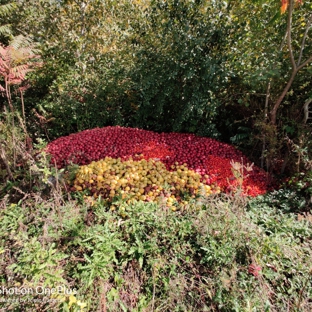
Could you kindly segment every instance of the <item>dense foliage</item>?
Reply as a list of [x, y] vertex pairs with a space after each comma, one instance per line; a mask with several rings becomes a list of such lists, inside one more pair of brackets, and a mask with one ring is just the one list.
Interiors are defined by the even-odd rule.
[[[181, 131], [221, 138], [225, 141], [240, 144], [242, 148], [253, 151], [252, 158], [272, 172], [276, 166], [276, 160], [283, 161], [289, 171], [294, 171], [294, 158], [287, 142], [287, 136], [297, 144], [302, 133], [310, 131], [309, 111], [311, 71], [309, 59], [311, 55], [310, 27], [311, 1], [284, 1], [282, 13], [280, 1], [247, 0], [239, 2], [231, 1], [190, 1], [186, 0], [154, 1], [149, 0], [133, 1], [81, 1], [21, 1], [12, 5], [6, 0], [2, 12], [5, 24], [11, 24], [11, 34], [18, 34], [21, 28], [36, 43], [44, 65], [29, 77], [33, 87], [25, 93], [26, 113], [31, 131], [46, 137], [53, 138], [81, 130], [110, 125], [130, 126], [159, 131]], [[42, 123], [42, 119], [38, 120], [38, 114], [51, 122]], [[8, 37], [2, 40], [7, 45]], [[39, 134], [35, 122], [39, 124]]]
[[[105, 2], [93, 0], [86, 3], [82, 1], [24, 1], [18, 1], [19, 8], [5, 18], [15, 34], [21, 28], [29, 34], [37, 45], [42, 59], [42, 67], [28, 76], [33, 88], [28, 89], [24, 97], [29, 129], [36, 134], [50, 139], [85, 129], [114, 125], [137, 127], [161, 132], [180, 131], [215, 137], [239, 145], [246, 151], [252, 151], [249, 156], [259, 164], [269, 170], [294, 172], [296, 158], [287, 142], [288, 137], [298, 145], [300, 136], [310, 130], [309, 110], [311, 73], [309, 59], [312, 50], [309, 33], [311, 1], [291, 2], [286, 11], [281, 14], [279, 1], [176, 1], [109, 1]], [[283, 94], [293, 71], [292, 67], [293, 59], [298, 66], [290, 88]], [[274, 126], [270, 123], [273, 110], [278, 115]], [[288, 32], [288, 24], [291, 29], [290, 45], [285, 36]], [[290, 12], [292, 17], [291, 24], [287, 23]], [[275, 106], [282, 94], [284, 100]], [[283, 161], [282, 170], [276, 165]], [[305, 67], [297, 69], [306, 62]], [[292, 50], [291, 58], [289, 46]]]

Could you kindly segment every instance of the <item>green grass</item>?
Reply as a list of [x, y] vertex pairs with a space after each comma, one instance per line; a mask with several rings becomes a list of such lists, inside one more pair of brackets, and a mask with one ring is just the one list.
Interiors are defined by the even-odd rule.
[[[65, 199], [56, 191], [45, 201], [36, 192], [17, 204], [12, 204], [4, 197], [1, 203], [0, 218], [0, 253], [1, 286], [7, 289], [15, 287], [19, 289], [39, 289], [38, 293], [19, 295], [0, 294], [0, 307], [9, 311], [118, 311], [312, 311], [312, 225], [308, 218], [298, 218], [296, 214], [284, 213], [260, 200], [249, 201], [238, 196], [219, 196], [202, 199], [182, 211], [174, 212], [158, 204], [138, 202], [130, 206], [120, 201], [115, 212], [99, 201], [92, 206], [84, 202], [83, 195]], [[48, 292], [61, 286], [65, 287], [73, 293], [49, 294], [39, 294], [44, 290]], [[259, 268], [252, 272], [253, 266]]]

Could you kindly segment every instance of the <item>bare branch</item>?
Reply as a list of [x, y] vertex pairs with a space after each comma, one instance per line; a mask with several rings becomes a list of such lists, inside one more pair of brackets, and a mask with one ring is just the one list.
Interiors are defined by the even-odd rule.
[[292, 20], [293, 8], [294, 0], [290, 0], [289, 3], [288, 9], [287, 28], [287, 43], [289, 51], [290, 58], [293, 69], [294, 70], [298, 69], [297, 68], [294, 57], [293, 52], [292, 45], [291, 32], [292, 24]]
[[298, 71], [311, 62], [312, 62], [312, 56], [310, 56], [307, 60], [298, 67], [297, 66], [297, 71]]
[[312, 101], [312, 98], [308, 99], [305, 103], [303, 107], [304, 112], [304, 116], [303, 123], [306, 124], [307, 120], [308, 122], [309, 116], [309, 105]]
[[283, 51], [282, 50], [287, 39], [288, 33], [288, 29], [286, 29], [286, 31], [280, 46], [279, 49], [279, 51]]
[[302, 41], [301, 45], [299, 58], [297, 64], [297, 66], [300, 66], [301, 61], [302, 57], [305, 44], [305, 41], [307, 37], [309, 29], [310, 29], [312, 21], [312, 15], [310, 15], [310, 17], [308, 21], [307, 27], [306, 27], [304, 35]]

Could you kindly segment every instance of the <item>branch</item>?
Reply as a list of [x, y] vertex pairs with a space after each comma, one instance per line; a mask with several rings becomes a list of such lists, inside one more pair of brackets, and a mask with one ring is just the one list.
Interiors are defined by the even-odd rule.
[[286, 29], [286, 31], [280, 46], [279, 49], [279, 51], [282, 51], [283, 47], [288, 36], [288, 29]]
[[297, 71], [298, 71], [308, 64], [308, 63], [312, 62], [312, 56], [310, 56], [307, 60], [298, 67], [297, 66]]
[[291, 33], [292, 21], [293, 5], [293, 1], [295, 0], [290, 0], [289, 3], [288, 11], [287, 26], [287, 43], [289, 51], [290, 59], [292, 64], [293, 70], [297, 70], [297, 68], [294, 57], [293, 53], [292, 44]]
[[305, 44], [305, 41], [308, 34], [308, 32], [311, 26], [312, 20], [312, 15], [311, 15], [308, 21], [308, 25], [307, 26], [303, 37], [301, 46], [300, 51], [299, 60], [298, 58], [297, 66], [300, 66], [301, 61], [302, 57]]
[[312, 101], [312, 98], [311, 98], [309, 99], [305, 102], [305, 103], [303, 107], [304, 113], [304, 117], [303, 122], [305, 125], [309, 117], [309, 105]]

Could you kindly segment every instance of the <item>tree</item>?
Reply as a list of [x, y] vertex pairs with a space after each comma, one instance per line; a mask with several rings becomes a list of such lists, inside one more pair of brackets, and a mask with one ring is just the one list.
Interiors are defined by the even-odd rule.
[[[309, 59], [312, 54], [312, 43], [309, 35], [311, 12], [311, 1], [286, 1], [247, 0], [243, 1], [228, 1], [228, 14], [233, 26], [233, 30], [228, 38], [230, 43], [226, 51], [229, 56], [227, 64], [227, 69], [233, 73], [226, 96], [226, 100], [231, 101], [234, 113], [242, 111], [241, 120], [236, 126], [249, 127], [248, 135], [251, 139], [252, 149], [257, 151], [257, 155], [261, 154], [262, 165], [267, 161], [267, 169], [273, 169], [275, 159], [282, 159], [291, 153], [285, 139], [288, 135], [295, 139], [299, 134], [303, 119], [302, 115], [307, 107], [303, 105], [311, 98], [312, 76], [311, 65]], [[294, 62], [290, 61], [291, 50]], [[245, 140], [244, 145], [247, 139], [242, 131], [242, 136]], [[292, 12], [289, 16], [290, 8]]]
[[312, 25], [312, 12], [305, 23], [305, 29], [302, 35], [301, 45], [298, 48], [297, 57], [297, 61], [295, 58], [293, 44], [292, 36], [293, 22], [294, 4], [297, 3], [301, 4], [303, 2], [300, 0], [282, 0], [281, 12], [283, 13], [288, 12], [286, 33], [285, 35], [289, 54], [289, 58], [291, 65], [291, 71], [289, 79], [287, 83], [282, 92], [276, 101], [270, 113], [271, 121], [272, 125], [276, 125], [277, 115], [277, 111], [281, 104], [287, 93], [290, 89], [293, 83], [295, 78], [299, 71], [312, 62], [312, 54], [308, 55], [304, 61], [303, 59], [303, 55], [309, 31]]

